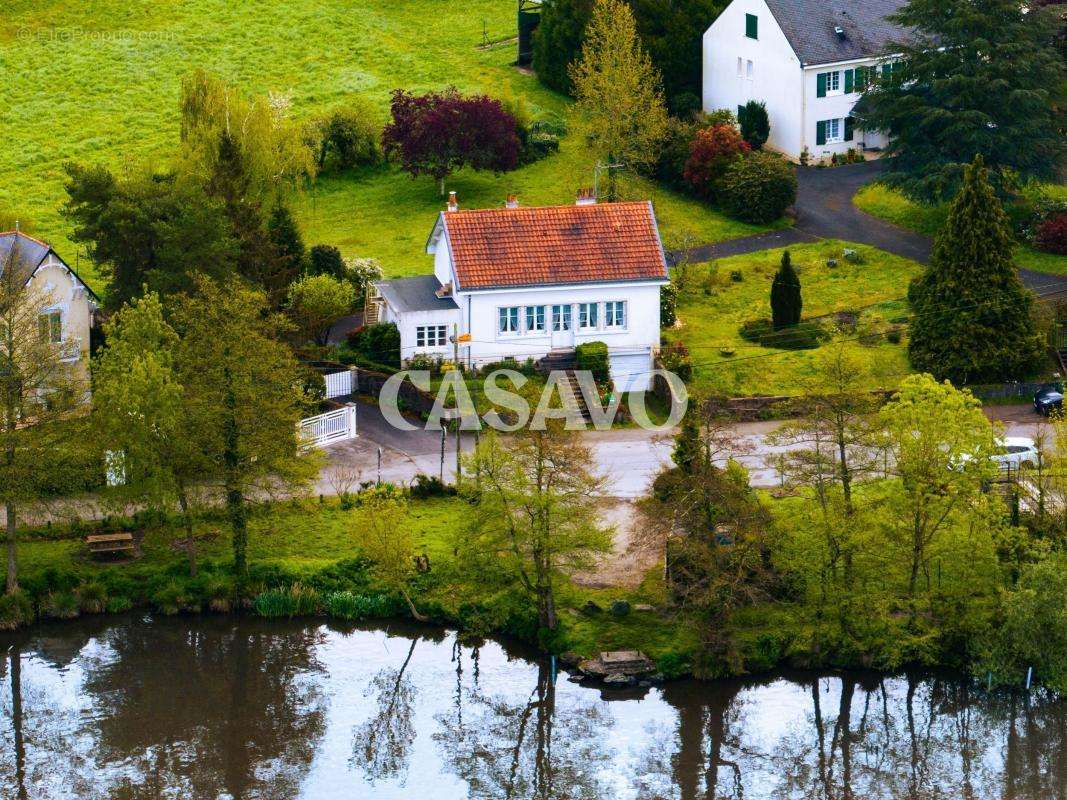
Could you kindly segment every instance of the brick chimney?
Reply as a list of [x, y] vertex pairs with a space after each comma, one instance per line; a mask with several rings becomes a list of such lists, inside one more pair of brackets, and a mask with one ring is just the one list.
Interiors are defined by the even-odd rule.
[[519, 207], [519, 202], [517, 196], [513, 194], [509, 194], [506, 199], [505, 207], [509, 209], [514, 209]]
[[454, 212], [459, 210], [457, 195], [455, 191], [450, 191], [449, 194], [448, 200], [447, 211]]
[[576, 202], [576, 206], [582, 206], [593, 205], [597, 203], [597, 199], [594, 190], [590, 188], [583, 188], [578, 191]]

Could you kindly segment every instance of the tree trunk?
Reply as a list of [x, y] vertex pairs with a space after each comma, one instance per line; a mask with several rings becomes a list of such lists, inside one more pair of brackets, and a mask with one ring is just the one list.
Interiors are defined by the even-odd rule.
[[182, 513], [186, 536], [186, 547], [190, 577], [196, 577], [198, 570], [196, 544], [194, 536], [191, 516], [189, 511], [187, 494], [184, 486], [180, 486], [178, 493], [179, 505]]
[[17, 515], [13, 505], [10, 501], [5, 505], [6, 513], [7, 553], [6, 593], [10, 595], [18, 591], [19, 587], [17, 573]]
[[244, 495], [239, 478], [239, 437], [237, 425], [237, 403], [232, 384], [231, 370], [227, 366], [223, 371], [226, 390], [224, 403], [226, 416], [225, 425], [225, 444], [224, 457], [226, 488], [226, 504], [232, 530], [232, 545], [234, 556], [234, 570], [238, 586], [242, 585], [247, 575], [247, 514]]

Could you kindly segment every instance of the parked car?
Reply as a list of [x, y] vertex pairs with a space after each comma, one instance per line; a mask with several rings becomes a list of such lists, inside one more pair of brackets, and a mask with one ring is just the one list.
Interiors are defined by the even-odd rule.
[[1048, 416], [1054, 412], [1058, 413], [1062, 411], [1063, 403], [1063, 394], [1062, 387], [1052, 386], [1047, 386], [1042, 388], [1034, 395], [1034, 407], [1036, 412], [1044, 416]]
[[1040, 459], [1040, 453], [1034, 440], [1027, 437], [1006, 437], [998, 441], [992, 459], [1003, 470], [1037, 467]]

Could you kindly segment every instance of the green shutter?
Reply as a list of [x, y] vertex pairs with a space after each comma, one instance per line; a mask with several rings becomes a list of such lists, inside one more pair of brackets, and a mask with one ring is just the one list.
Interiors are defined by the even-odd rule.
[[846, 117], [844, 123], [844, 141], [853, 141], [854, 137], [854, 118], [850, 117]]
[[817, 76], [817, 97], [821, 98], [826, 96], [827, 78], [827, 73], [819, 73]]
[[826, 145], [826, 121], [818, 121], [816, 131], [816, 146]]
[[868, 85], [868, 67], [857, 67], [855, 70], [855, 85], [856, 91], [865, 91]]
[[851, 94], [854, 90], [855, 86], [854, 75], [854, 71], [850, 69], [844, 71], [844, 94]]
[[754, 39], [758, 39], [758, 16], [751, 14], [746, 14], [746, 37]]
[[740, 124], [742, 120], [744, 113], [744, 105], [737, 105], [737, 114], [736, 116], [738, 124]]
[[881, 74], [882, 80], [888, 82], [890, 79], [892, 70], [892, 66], [889, 64], [883, 64], [881, 70]]

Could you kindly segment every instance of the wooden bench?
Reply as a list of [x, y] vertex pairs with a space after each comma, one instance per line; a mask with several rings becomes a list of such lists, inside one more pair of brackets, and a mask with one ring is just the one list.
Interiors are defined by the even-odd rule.
[[88, 535], [85, 540], [91, 555], [96, 555], [135, 550], [135, 543], [131, 533], [114, 533], [112, 534], [102, 534]]

